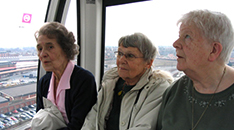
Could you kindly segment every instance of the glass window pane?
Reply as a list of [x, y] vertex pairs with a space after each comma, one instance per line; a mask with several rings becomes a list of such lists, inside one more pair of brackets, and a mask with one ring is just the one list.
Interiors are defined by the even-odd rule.
[[[13, 123], [4, 126], [9, 128], [17, 127], [21, 128], [22, 127], [18, 124], [22, 124], [18, 122], [28, 121], [33, 117], [27, 112], [34, 111], [34, 108], [36, 93], [37, 71], [38, 67], [38, 60], [36, 48], [36, 41], [34, 37], [35, 31], [39, 29], [43, 24], [45, 20], [46, 11], [47, 11], [48, 0], [8, 0], [0, 2], [0, 14], [1, 18], [0, 25], [1, 31], [0, 46], [0, 114], [4, 114], [9, 117], [17, 118], [11, 120], [18, 120]], [[3, 119], [2, 115], [0, 117], [0, 121], [4, 120]], [[24, 114], [26, 116], [19, 116]], [[22, 110], [24, 112], [19, 112]]]
[[[78, 42], [77, 37], [77, 11], [76, 4], [76, 0], [71, 0], [70, 3], [70, 5], [68, 11], [67, 18], [65, 22], [65, 25], [68, 30], [72, 32], [73, 32], [74, 35], [76, 40], [75, 44], [77, 44], [77, 40]], [[77, 64], [77, 59], [76, 57], [73, 61], [74, 64]]]
[[[219, 11], [225, 13], [234, 23], [234, 16], [232, 13], [234, 10], [230, 0], [223, 0], [221, 3], [220, 0], [200, 0], [192, 1], [188, 4], [181, 4], [189, 2], [185, 0], [153, 0], [151, 1], [146, 1], [120, 5], [114, 6], [110, 6], [106, 7], [106, 23], [105, 42], [106, 46], [105, 55], [105, 71], [115, 66], [116, 59], [113, 52], [117, 50], [118, 42], [119, 38], [125, 35], [133, 34], [135, 32], [140, 32], [145, 34], [158, 47], [160, 55], [157, 56], [154, 62], [154, 69], [161, 69], [166, 70], [171, 72], [175, 79], [176, 79], [184, 75], [183, 72], [179, 72], [176, 68], [176, 57], [175, 50], [172, 46], [173, 42], [178, 38], [178, 32], [177, 21], [183, 14], [196, 9], [207, 9], [215, 11]], [[234, 55], [231, 56], [234, 57]]]

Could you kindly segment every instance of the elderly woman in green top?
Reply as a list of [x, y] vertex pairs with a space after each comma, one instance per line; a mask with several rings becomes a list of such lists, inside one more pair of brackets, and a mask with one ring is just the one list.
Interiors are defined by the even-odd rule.
[[157, 130], [199, 130], [232, 130], [234, 127], [233, 119], [234, 121], [234, 113], [233, 109], [234, 105], [234, 69], [226, 64], [229, 60], [234, 44], [234, 39], [233, 29], [230, 21], [227, 16], [219, 12], [214, 12], [207, 10], [195, 10], [197, 11], [192, 11], [184, 15], [179, 21], [180, 25], [179, 38], [175, 41], [173, 45], [176, 50], [177, 57], [177, 66], [178, 70], [183, 71], [186, 75], [181, 78], [177, 81], [165, 92], [158, 120]]

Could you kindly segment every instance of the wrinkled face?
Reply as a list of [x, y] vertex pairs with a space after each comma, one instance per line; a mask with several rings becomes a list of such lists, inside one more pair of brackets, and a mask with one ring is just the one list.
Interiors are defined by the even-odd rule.
[[41, 62], [43, 67], [46, 71], [50, 71], [52, 72], [57, 71], [63, 68], [64, 66], [68, 61], [65, 54], [60, 46], [57, 42], [56, 39], [49, 39], [46, 35], [42, 35], [38, 37], [37, 46], [37, 48], [38, 56]]
[[180, 26], [179, 37], [173, 44], [173, 46], [176, 50], [178, 64], [177, 62], [177, 69], [185, 72], [188, 70], [195, 71], [200, 68], [205, 66], [207, 63], [210, 52], [211, 54], [212, 48], [211, 44], [209, 44], [208, 40], [205, 39], [200, 31], [196, 26], [192, 25], [185, 25], [183, 24]]
[[150, 68], [151, 64], [146, 62], [144, 59], [145, 58], [135, 58], [127, 59], [125, 55], [126, 55], [136, 57], [143, 57], [143, 55], [137, 48], [133, 47], [128, 47], [126, 48], [121, 45], [120, 45], [118, 49], [118, 53], [119, 52], [124, 55], [120, 56], [117, 56], [117, 61], [116, 61], [118, 69], [118, 73], [120, 77], [126, 81], [133, 81], [138, 82], [138, 81], [144, 73], [146, 70], [146, 68]]

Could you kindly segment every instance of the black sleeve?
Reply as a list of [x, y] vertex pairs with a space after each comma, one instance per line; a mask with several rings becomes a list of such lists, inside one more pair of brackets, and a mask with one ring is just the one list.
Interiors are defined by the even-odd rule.
[[66, 90], [66, 99], [65, 104], [68, 120], [69, 118], [69, 123], [67, 124], [67, 128], [63, 128], [60, 130], [78, 130], [82, 127], [86, 116], [91, 109], [94, 104], [96, 103], [97, 99], [97, 91], [95, 79], [93, 75], [88, 71], [81, 68], [77, 71], [77, 68], [76, 68], [73, 73], [71, 79], [70, 84], [71, 82], [71, 88], [70, 90]]
[[49, 86], [51, 75], [51, 73], [48, 73], [42, 77], [39, 81], [37, 85], [37, 90], [36, 94], [37, 92], [36, 99], [36, 105], [37, 103], [36, 108], [36, 112], [40, 111], [39, 110], [44, 108], [43, 103], [43, 98], [41, 97], [47, 97]]

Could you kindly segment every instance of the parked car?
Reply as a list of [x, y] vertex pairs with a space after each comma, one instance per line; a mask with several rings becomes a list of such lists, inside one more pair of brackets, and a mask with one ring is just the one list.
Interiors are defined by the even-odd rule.
[[9, 117], [6, 117], [5, 120], [9, 121], [8, 122], [13, 120]]
[[12, 116], [18, 119], [20, 118], [20, 114], [16, 114], [18, 115], [16, 115]]
[[19, 120], [16, 118], [12, 116], [11, 118], [10, 116], [11, 120], [12, 120], [16, 123], [19, 123]]
[[20, 108], [18, 108], [17, 111], [20, 112], [24, 112], [24, 109]]
[[16, 123], [12, 120], [8, 121], [8, 122], [10, 125], [11, 126], [15, 125]]
[[4, 129], [5, 127], [3, 122], [1, 120], [0, 122], [0, 129]]
[[7, 117], [5, 114], [0, 114], [0, 118], [4, 118], [3, 119]]
[[34, 116], [34, 114], [28, 111], [24, 112], [29, 115], [29, 116], [33, 118]]
[[20, 115], [20, 114], [13, 116], [20, 121], [24, 121], [23, 120]]
[[8, 112], [4, 114], [7, 116], [11, 116], [12, 114], [12, 112]]
[[28, 105], [29, 108], [32, 109], [36, 106], [33, 105]]
[[2, 120], [2, 122], [3, 122], [5, 127], [10, 127], [11, 125], [8, 120]]
[[33, 110], [28, 111], [34, 115], [37, 113], [35, 112], [37, 111]]
[[13, 114], [17, 114], [20, 113], [16, 110], [13, 110], [12, 112]]
[[2, 124], [0, 124], [0, 129], [4, 129], [6, 127]]
[[27, 111], [28, 109], [29, 111], [29, 107], [28, 106], [24, 106], [22, 109]]
[[31, 113], [27, 111], [24, 113], [27, 117], [28, 116], [31, 118], [33, 118], [34, 115]]
[[30, 119], [30, 116], [29, 116], [25, 114], [21, 114], [20, 117], [22, 120], [26, 120]]

